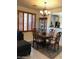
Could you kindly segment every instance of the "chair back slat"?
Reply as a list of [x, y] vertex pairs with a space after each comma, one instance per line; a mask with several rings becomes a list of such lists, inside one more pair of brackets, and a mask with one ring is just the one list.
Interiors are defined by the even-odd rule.
[[56, 36], [55, 41], [58, 42], [60, 41], [60, 38], [62, 33], [60, 32], [58, 32]]

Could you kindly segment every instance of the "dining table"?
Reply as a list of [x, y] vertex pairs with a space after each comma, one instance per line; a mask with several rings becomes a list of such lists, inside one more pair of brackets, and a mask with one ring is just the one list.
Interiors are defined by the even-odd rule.
[[42, 44], [44, 48], [46, 46], [46, 42], [49, 41], [51, 40], [49, 39], [53, 37], [50, 35], [48, 34], [50, 33], [38, 33], [39, 38], [43, 41]]

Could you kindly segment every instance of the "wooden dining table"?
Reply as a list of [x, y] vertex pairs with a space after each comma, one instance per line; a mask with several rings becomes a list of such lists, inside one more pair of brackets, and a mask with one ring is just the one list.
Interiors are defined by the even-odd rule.
[[39, 33], [38, 36], [44, 40], [50, 38], [52, 37], [48, 34], [47, 33], [44, 35], [41, 33]]
[[51, 40], [49, 39], [53, 36], [50, 36], [47, 32], [46, 34], [38, 33], [39, 38], [43, 41], [42, 43], [44, 48], [45, 45], [46, 47], [46, 40]]

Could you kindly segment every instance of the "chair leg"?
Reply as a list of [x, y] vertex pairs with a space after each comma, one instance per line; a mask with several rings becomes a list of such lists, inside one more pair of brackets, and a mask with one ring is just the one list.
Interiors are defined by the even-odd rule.
[[55, 44], [55, 50], [57, 51], [59, 48], [59, 44]]
[[36, 42], [34, 40], [33, 43], [33, 47], [35, 47]]
[[33, 48], [34, 46], [34, 40], [33, 42]]
[[36, 42], [37, 50], [39, 48], [39, 44], [37, 43]]
[[39, 42], [37, 42], [36, 46], [37, 44], [37, 48], [41, 48], [42, 46], [43, 45]]

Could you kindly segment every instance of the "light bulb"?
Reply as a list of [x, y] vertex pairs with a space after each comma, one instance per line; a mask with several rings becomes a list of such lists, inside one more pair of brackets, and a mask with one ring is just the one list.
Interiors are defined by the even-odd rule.
[[47, 14], [47, 10], [43, 11]]
[[49, 14], [50, 14], [49, 10], [48, 13]]
[[41, 14], [43, 14], [43, 11], [40, 11]]

